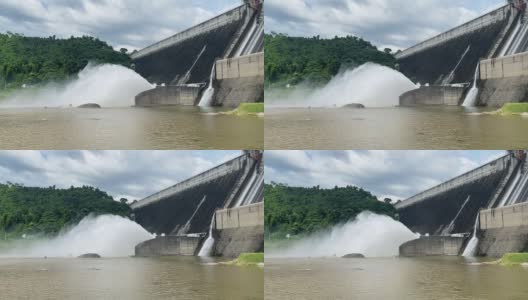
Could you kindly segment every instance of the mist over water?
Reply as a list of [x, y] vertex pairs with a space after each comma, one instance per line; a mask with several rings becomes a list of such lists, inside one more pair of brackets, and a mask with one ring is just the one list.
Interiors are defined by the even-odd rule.
[[96, 103], [104, 107], [120, 107], [131, 106], [135, 104], [135, 96], [141, 92], [155, 87], [145, 79], [131, 69], [118, 65], [105, 64], [99, 65], [89, 64], [78, 74], [77, 78], [61, 83], [50, 83], [42, 87], [22, 89], [9, 96], [7, 100], [1, 102], [0, 107], [67, 107], [71, 105], [75, 107], [87, 103]]
[[367, 257], [389, 257], [399, 255], [399, 246], [405, 242], [418, 238], [420, 236], [412, 232], [401, 223], [396, 221], [389, 217], [375, 214], [368, 212], [363, 212], [356, 217], [356, 219], [345, 224], [335, 226], [329, 231], [316, 233], [295, 243], [291, 246], [287, 248], [270, 252], [266, 251], [266, 256], [273, 257], [325, 257], [336, 256], [340, 257], [352, 253], [360, 253]]
[[305, 89], [296, 87], [297, 90], [290, 94], [286, 99], [279, 97], [266, 98], [266, 104], [278, 107], [331, 107], [335, 106], [339, 107], [353, 103], [358, 103], [362, 104], [366, 107], [389, 107], [399, 105], [399, 96], [405, 92], [411, 90], [418, 88], [415, 84], [401, 73], [390, 68], [372, 63], [366, 63], [354, 69], [348, 70], [335, 76], [326, 86], [315, 90]]
[[91, 215], [86, 217], [77, 225], [65, 231], [54, 238], [46, 240], [30, 241], [22, 241], [16, 244], [5, 253], [0, 253], [0, 257], [75, 257], [87, 253], [96, 253], [104, 257], [124, 257], [134, 255], [134, 247], [138, 244], [154, 237], [138, 224], [126, 218], [113, 215], [109, 215], [93, 216]]

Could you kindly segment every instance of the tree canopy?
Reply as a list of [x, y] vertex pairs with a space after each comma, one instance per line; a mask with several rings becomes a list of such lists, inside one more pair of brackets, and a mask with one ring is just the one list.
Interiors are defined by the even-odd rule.
[[387, 197], [383, 202], [379, 200], [369, 192], [355, 186], [337, 187], [330, 189], [324, 189], [317, 186], [309, 188], [301, 187], [291, 187], [281, 184], [265, 184], [265, 229], [267, 238], [283, 239], [287, 234], [294, 235], [303, 235], [327, 228], [334, 225], [346, 222], [356, 217], [359, 213], [366, 211], [396, 217], [396, 210]]
[[53, 235], [58, 233], [64, 226], [76, 224], [89, 214], [111, 214], [123, 216], [128, 216], [131, 210], [124, 200], [116, 201], [108, 194], [96, 188], [88, 186], [78, 187], [71, 187], [67, 189], [60, 189], [53, 186], [45, 188], [37, 187], [27, 187], [17, 184], [0, 184], [0, 232], [6, 232], [13, 237], [18, 237], [24, 234], [34, 234]]
[[5, 89], [19, 88], [23, 85], [34, 85], [42, 82], [63, 80], [79, 72], [91, 61], [98, 63], [109, 63], [130, 66], [131, 60], [124, 48], [119, 51], [115, 50], [105, 42], [91, 36], [73, 37], [66, 39], [59, 39], [53, 36], [47, 38], [29, 37], [8, 32], [7, 34], [0, 34], [0, 90]]
[[317, 36], [311, 38], [299, 37], [292, 37], [282, 34], [271, 33], [264, 36], [265, 48], [265, 86], [270, 87], [275, 85], [296, 84], [303, 82], [318, 84], [326, 83], [338, 73], [340, 69], [358, 66], [367, 62], [372, 62], [391, 67], [395, 67], [396, 61], [388, 47], [383, 52], [379, 50], [369, 42], [355, 36], [337, 37], [330, 39], [324, 39]]

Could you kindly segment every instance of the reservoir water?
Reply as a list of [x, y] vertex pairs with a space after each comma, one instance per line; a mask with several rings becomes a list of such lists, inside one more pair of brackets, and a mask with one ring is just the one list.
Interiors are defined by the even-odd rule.
[[487, 115], [478, 114], [491, 109], [456, 107], [395, 107], [356, 109], [334, 108], [283, 108], [266, 106], [265, 141], [266, 149], [313, 149], [317, 150], [354, 149], [515, 149], [528, 147], [528, 117]]
[[0, 290], [2, 299], [227, 299], [263, 299], [263, 284], [264, 270], [259, 267], [241, 267], [211, 264], [197, 257], [169, 257], [165, 258], [146, 258], [80, 259], [69, 258], [59, 259], [0, 259]]
[[3, 149], [51, 149], [55, 150], [68, 149], [118, 149], [122, 150], [133, 149], [194, 149], [263, 149], [263, 117], [252, 116], [242, 117], [217, 113], [227, 109], [189, 107], [178, 107], [149, 108], [128, 107], [120, 108], [85, 109], [73, 108], [0, 108], [0, 144]]
[[266, 299], [362, 299], [410, 300], [414, 299], [427, 300], [457, 300], [528, 299], [528, 268], [518, 267], [503, 267], [495, 265], [475, 265], [460, 257], [432, 257], [428, 258], [382, 258], [350, 259], [336, 258], [288, 259], [266, 258], [264, 286]]

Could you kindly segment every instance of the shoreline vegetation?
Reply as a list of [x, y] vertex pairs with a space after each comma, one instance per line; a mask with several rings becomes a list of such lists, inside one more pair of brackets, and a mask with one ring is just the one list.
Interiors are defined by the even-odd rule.
[[337, 187], [327, 189], [317, 186], [309, 188], [303, 187], [293, 187], [272, 182], [271, 184], [265, 184], [264, 195], [266, 200], [265, 219], [265, 233], [266, 245], [271, 240], [284, 241], [270, 247], [280, 246], [315, 232], [328, 229], [335, 225], [345, 223], [353, 219], [363, 211], [369, 211], [376, 214], [385, 215], [397, 219], [397, 212], [392, 203], [392, 199], [386, 198], [381, 201], [369, 192], [355, 186]]
[[325, 84], [341, 71], [370, 62], [393, 68], [397, 67], [396, 60], [389, 47], [381, 51], [369, 42], [355, 36], [337, 37], [327, 39], [316, 36], [311, 38], [301, 37], [292, 37], [282, 34], [273, 32], [264, 36], [265, 48], [265, 88], [284, 88], [300, 84], [317, 87]]
[[7, 182], [7, 184], [0, 184], [0, 241], [12, 240], [35, 237], [47, 237], [54, 236], [66, 227], [75, 225], [90, 214], [98, 215], [111, 214], [126, 217], [130, 215], [131, 210], [127, 203], [128, 199], [122, 198], [118, 202], [105, 192], [93, 187], [87, 186], [62, 189], [53, 186], [45, 188], [39, 187], [28, 187]]
[[60, 82], [76, 76], [90, 62], [97, 64], [109, 63], [131, 67], [131, 60], [125, 48], [116, 51], [105, 42], [91, 36], [73, 37], [62, 39], [52, 36], [46, 38], [34, 37], [28, 37], [14, 33], [8, 32], [4, 34], [0, 33], [0, 98], [4, 97], [10, 92], [20, 88], [42, 85], [49, 82]]

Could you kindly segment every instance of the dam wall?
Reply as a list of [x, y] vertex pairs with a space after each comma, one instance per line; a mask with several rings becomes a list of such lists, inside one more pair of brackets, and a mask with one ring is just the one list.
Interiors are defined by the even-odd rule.
[[398, 211], [400, 221], [413, 231], [421, 234], [444, 235], [472, 232], [479, 209], [486, 207], [492, 202], [505, 179], [511, 171], [512, 158], [509, 154], [452, 179], [416, 195], [395, 205]]
[[249, 252], [264, 252], [264, 202], [257, 203], [230, 209], [218, 210], [215, 214], [215, 241], [214, 252], [216, 255], [228, 257], [237, 257], [240, 253]]
[[463, 247], [468, 237], [435, 236], [427, 236], [407, 242], [399, 246], [399, 255], [405, 257], [435, 256], [459, 256], [463, 251]]
[[140, 107], [159, 106], [176, 105], [191, 106], [196, 104], [201, 94], [202, 87], [198, 85], [194, 86], [162, 86], [142, 92], [135, 97], [135, 105]]
[[172, 256], [192, 256], [197, 255], [198, 251], [203, 239], [202, 237], [171, 236], [160, 236], [136, 245], [135, 250], [135, 256], [140, 257]]
[[498, 208], [490, 209], [480, 211], [480, 217], [479, 234], [480, 238], [477, 252], [479, 255], [493, 257], [500, 257], [504, 254], [510, 252], [528, 252], [528, 202]]
[[427, 83], [434, 85], [444, 85], [452, 83], [471, 83], [477, 66], [481, 58], [491, 57], [502, 42], [517, 15], [515, 10], [507, 5], [485, 15], [432, 38], [396, 54], [400, 71], [414, 82]]
[[399, 101], [400, 106], [409, 106], [432, 105], [441, 105], [454, 106], [459, 105], [465, 94], [466, 88], [464, 87], [442, 86], [423, 86], [418, 89], [412, 90], [405, 93], [400, 96]]
[[216, 85], [214, 104], [219, 106], [232, 107], [237, 107], [240, 103], [249, 102], [264, 102], [264, 52], [253, 54], [216, 61]]
[[480, 92], [477, 105], [495, 107], [500, 107], [504, 104], [510, 102], [524, 102], [528, 101], [528, 52], [503, 57], [484, 60], [480, 62]]
[[212, 217], [216, 209], [223, 208], [236, 183], [243, 172], [247, 164], [253, 161], [245, 154], [161, 191], [131, 205], [135, 221], [141, 225], [151, 233], [171, 235], [184, 235], [190, 233], [208, 233]]
[[235, 38], [236, 34], [245, 23], [252, 10], [248, 5], [244, 4], [220, 15], [136, 52], [131, 54], [135, 70], [151, 83], [171, 85], [179, 85], [189, 83], [204, 83], [209, 81], [212, 67], [216, 60], [223, 57]]

